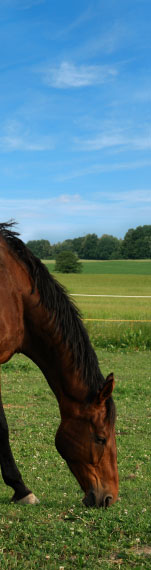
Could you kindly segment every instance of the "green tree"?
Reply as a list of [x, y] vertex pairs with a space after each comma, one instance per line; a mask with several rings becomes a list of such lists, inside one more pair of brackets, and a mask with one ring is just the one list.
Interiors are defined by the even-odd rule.
[[131, 228], [128, 231], [125, 235], [122, 246], [122, 257], [126, 258], [127, 259], [135, 259], [135, 245], [134, 232], [135, 230]]
[[73, 251], [74, 247], [73, 249], [73, 240], [71, 239], [67, 239], [65, 240], [61, 243], [61, 247], [64, 251], [65, 250]]
[[82, 269], [82, 265], [78, 260], [77, 255], [70, 251], [69, 251], [64, 250], [57, 254], [56, 258], [55, 271], [65, 273], [80, 273]]
[[33, 254], [41, 259], [48, 259], [52, 258], [52, 248], [49, 241], [44, 239], [40, 239], [42, 240], [34, 240], [28, 241], [26, 245], [31, 250]]
[[151, 225], [146, 225], [142, 226], [139, 226], [135, 229], [129, 229], [124, 238], [121, 250], [122, 251], [122, 255], [124, 258], [135, 259], [141, 259], [150, 258], [151, 256]]
[[55, 259], [56, 259], [57, 254], [61, 252], [62, 248], [62, 246], [61, 242], [57, 242], [57, 243], [52, 245], [52, 258]]
[[97, 254], [97, 258], [100, 259], [119, 259], [121, 256], [121, 240], [111, 235], [107, 235], [105, 234], [100, 238], [98, 239]]
[[83, 258], [88, 259], [97, 259], [97, 254], [98, 238], [96, 234], [87, 234], [84, 239], [83, 244]]
[[77, 237], [79, 238], [75, 238], [72, 240], [73, 244], [73, 251], [77, 254], [79, 258], [84, 258], [84, 246], [83, 248], [85, 237]]

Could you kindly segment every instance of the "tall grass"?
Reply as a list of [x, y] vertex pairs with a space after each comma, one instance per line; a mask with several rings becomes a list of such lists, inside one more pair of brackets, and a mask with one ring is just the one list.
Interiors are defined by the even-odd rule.
[[87, 322], [86, 320], [85, 324], [88, 331], [89, 336], [94, 348], [106, 348], [111, 351], [118, 349], [123, 349], [141, 351], [151, 349], [151, 323], [143, 323], [145, 324], [137, 323], [124, 323], [120, 322], [118, 323], [106, 322], [102, 323], [98, 322]]

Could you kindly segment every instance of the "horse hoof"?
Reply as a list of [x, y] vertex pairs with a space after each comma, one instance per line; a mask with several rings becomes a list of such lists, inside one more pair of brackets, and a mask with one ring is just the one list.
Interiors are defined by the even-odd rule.
[[24, 505], [30, 504], [31, 505], [35, 505], [40, 503], [39, 499], [32, 493], [29, 493], [28, 495], [20, 499], [15, 501], [16, 503]]

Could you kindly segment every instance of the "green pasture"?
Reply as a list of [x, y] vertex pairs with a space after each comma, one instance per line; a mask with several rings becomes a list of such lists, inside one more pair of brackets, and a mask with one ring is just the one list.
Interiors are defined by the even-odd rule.
[[[121, 275], [125, 274], [130, 275], [151, 275], [151, 260], [147, 259], [148, 260], [103, 260], [105, 261], [97, 260], [81, 260], [82, 268], [82, 273], [87, 274], [114, 274]], [[50, 272], [54, 271], [55, 265], [55, 261], [53, 260], [45, 261]]]
[[81, 260], [82, 266], [82, 270], [84, 274], [116, 274], [120, 275], [123, 274], [127, 275], [131, 274], [136, 275], [151, 275], [151, 260], [109, 260], [103, 261]]
[[[112, 268], [112, 273], [104, 274], [91, 273], [73, 274], [69, 274], [53, 273], [59, 282], [64, 285], [74, 301], [79, 308], [92, 341], [95, 347], [107, 347], [114, 350], [118, 347], [123, 348], [129, 348], [142, 349], [151, 348], [151, 298], [147, 298], [151, 295], [151, 273], [145, 273], [147, 265], [151, 269], [151, 261], [125, 261], [97, 262], [85, 262], [90, 268], [107, 264]], [[127, 273], [119, 274], [116, 273], [117, 263], [124, 269], [127, 265], [132, 268], [132, 274]], [[140, 269], [140, 275], [134, 272], [138, 266]], [[47, 264], [50, 271], [51, 271], [51, 264]], [[101, 297], [94, 295], [109, 295]]]
[[32, 570], [36, 569], [63, 570], [78, 569], [108, 570], [116, 568], [126, 570], [143, 568], [147, 570], [151, 567], [151, 499], [150, 466], [151, 414], [150, 402], [151, 398], [151, 377], [150, 352], [127, 352], [118, 350], [114, 353], [98, 348], [97, 353], [102, 371], [105, 376], [113, 369], [117, 383], [114, 394], [117, 410], [116, 430], [120, 484], [118, 503], [106, 510], [85, 508], [82, 502], [83, 494], [76, 480], [70, 472], [67, 466], [55, 449], [54, 438], [59, 422], [59, 409], [55, 398], [38, 368], [30, 361], [22, 356], [16, 356], [8, 363], [2, 366], [2, 395], [10, 430], [10, 440], [17, 463], [27, 484], [40, 499], [40, 506], [20, 506], [9, 503], [13, 492], [0, 480], [0, 508], [1, 512], [0, 535], [0, 567], [4, 570]]

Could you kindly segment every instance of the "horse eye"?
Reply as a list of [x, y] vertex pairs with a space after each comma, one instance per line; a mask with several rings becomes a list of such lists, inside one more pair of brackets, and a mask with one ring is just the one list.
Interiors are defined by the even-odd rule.
[[101, 437], [97, 435], [95, 437], [95, 442], [99, 444], [99, 443], [103, 445], [107, 444], [106, 443], [106, 438]]

